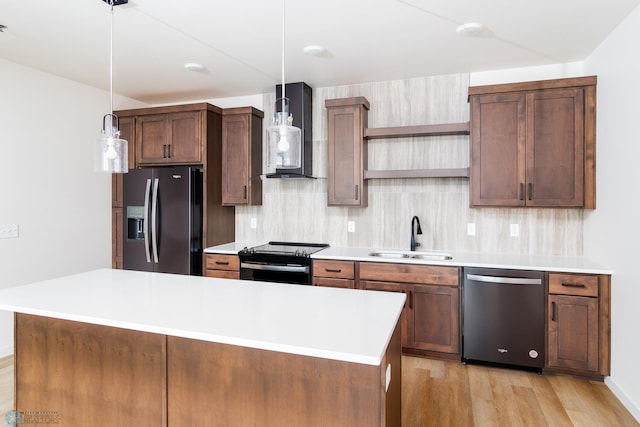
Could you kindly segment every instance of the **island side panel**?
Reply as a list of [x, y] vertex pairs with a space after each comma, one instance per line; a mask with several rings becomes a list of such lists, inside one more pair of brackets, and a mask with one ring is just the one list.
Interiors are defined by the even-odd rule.
[[15, 317], [15, 366], [16, 410], [21, 411], [55, 411], [60, 418], [60, 425], [77, 426], [166, 426], [166, 337], [162, 335], [17, 313]]
[[[393, 391], [399, 395], [392, 398], [384, 392], [385, 366], [374, 366], [221, 344], [169, 336], [167, 342], [168, 372], [168, 426], [197, 425], [233, 427], [258, 425], [264, 427], [299, 426], [312, 427], [316, 426], [351, 427], [400, 426], [399, 408], [400, 402], [400, 370], [396, 376]], [[397, 408], [397, 422], [385, 424], [387, 410], [385, 399], [393, 399]], [[398, 339], [393, 341], [398, 360], [400, 357], [400, 343]]]
[[[383, 422], [385, 426], [390, 427], [392, 426], [397, 427], [401, 427], [401, 413], [402, 367], [401, 322], [399, 321], [396, 326], [381, 365], [381, 380], [383, 385], [381, 398], [385, 406], [385, 410]], [[390, 382], [387, 390], [385, 393], [386, 381], [386, 369], [389, 364], [391, 365], [390, 374]]]

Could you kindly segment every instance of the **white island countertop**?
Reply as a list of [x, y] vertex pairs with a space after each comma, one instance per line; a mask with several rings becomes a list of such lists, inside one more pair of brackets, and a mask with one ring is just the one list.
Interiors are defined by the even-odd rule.
[[103, 269], [6, 289], [0, 291], [0, 309], [9, 311], [221, 343], [370, 365], [380, 365], [401, 313], [405, 299], [405, 294], [222, 279], [120, 270]]

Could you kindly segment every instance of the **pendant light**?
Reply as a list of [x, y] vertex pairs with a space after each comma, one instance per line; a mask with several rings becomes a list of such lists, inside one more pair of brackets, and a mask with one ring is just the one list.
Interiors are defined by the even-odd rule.
[[114, 6], [127, 3], [127, 0], [102, 0], [110, 5], [110, 54], [109, 63], [110, 93], [110, 114], [104, 115], [103, 119], [101, 135], [97, 140], [96, 153], [96, 170], [101, 172], [114, 173], [128, 173], [128, 142], [120, 138], [119, 119], [113, 112], [113, 26]]
[[[282, 65], [281, 69], [282, 75], [282, 97], [277, 99], [274, 106], [274, 115], [272, 124], [267, 130], [267, 169], [271, 172], [275, 172], [276, 168], [287, 169], [295, 169], [301, 167], [301, 129], [292, 125], [293, 121], [293, 117], [289, 111], [289, 100], [286, 96], [285, 89], [285, 75], [284, 71], [285, 67], [285, 0], [282, 0]], [[281, 111], [277, 112], [279, 102], [281, 105]]]

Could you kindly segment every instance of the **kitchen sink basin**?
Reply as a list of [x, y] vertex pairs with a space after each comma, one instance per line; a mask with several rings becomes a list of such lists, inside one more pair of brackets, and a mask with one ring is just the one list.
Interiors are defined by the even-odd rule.
[[453, 258], [450, 254], [446, 253], [438, 252], [409, 251], [406, 251], [378, 250], [380, 251], [372, 251], [369, 255], [383, 258], [398, 259], [411, 259], [428, 260], [437, 261], [452, 260]]

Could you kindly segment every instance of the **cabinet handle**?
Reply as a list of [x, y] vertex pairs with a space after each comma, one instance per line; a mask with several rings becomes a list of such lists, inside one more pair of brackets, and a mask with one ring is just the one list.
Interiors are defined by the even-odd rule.
[[168, 156], [166, 157], [170, 158], [172, 157], [171, 154], [171, 144], [167, 144], [167, 146]]
[[533, 188], [533, 186], [531, 182], [529, 183], [528, 184], [528, 200], [532, 200]]
[[229, 262], [215, 261], [215, 264], [218, 265], [229, 265]]
[[243, 188], [243, 199], [246, 200], [247, 198], [247, 185], [244, 185]]
[[554, 301], [552, 301], [552, 315], [551, 319], [552, 321], [556, 321], [556, 302]]
[[409, 292], [409, 308], [412, 309], [413, 309], [413, 292], [411, 289]]
[[524, 201], [525, 197], [524, 196], [524, 183], [520, 183], [520, 190], [519, 199], [522, 201]]
[[341, 272], [341, 269], [333, 269], [325, 268], [325, 270], [326, 272], [339, 273]]
[[167, 158], [167, 144], [163, 144], [163, 158]]
[[577, 283], [579, 284], [565, 283], [561, 283], [561, 286], [565, 287], [580, 288], [586, 288], [586, 286], [585, 284]]
[[359, 198], [359, 186], [357, 185], [355, 185], [355, 200], [357, 201]]

